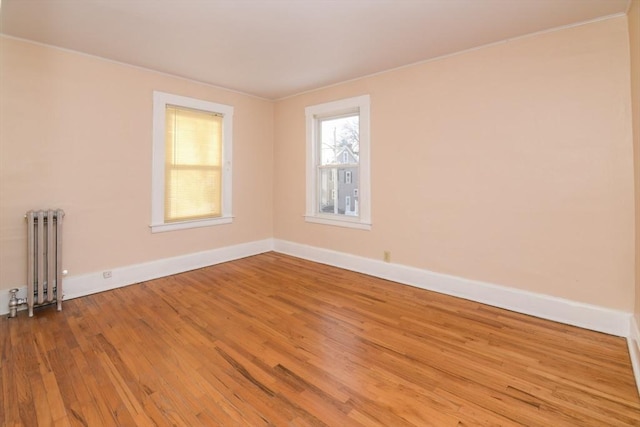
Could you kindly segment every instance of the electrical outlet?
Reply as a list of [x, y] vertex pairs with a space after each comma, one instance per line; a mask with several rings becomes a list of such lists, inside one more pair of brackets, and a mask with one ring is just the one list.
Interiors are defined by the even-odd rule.
[[103, 277], [104, 279], [108, 279], [112, 277], [112, 271], [104, 271], [103, 273]]
[[391, 262], [391, 252], [389, 251], [384, 251], [383, 258], [384, 262], [388, 262], [387, 263]]

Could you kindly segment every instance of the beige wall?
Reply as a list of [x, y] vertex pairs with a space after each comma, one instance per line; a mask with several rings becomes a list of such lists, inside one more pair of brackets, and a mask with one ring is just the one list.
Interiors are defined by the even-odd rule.
[[[316, 91], [273, 103], [229, 91], [60, 50], [0, 37], [0, 290], [25, 284], [24, 212], [28, 209], [51, 206], [66, 209], [65, 266], [73, 276], [272, 237], [377, 259], [389, 249], [393, 262], [627, 311], [634, 310], [634, 180], [629, 85], [629, 29], [637, 31], [637, 21], [620, 17], [595, 23], [524, 38]], [[234, 224], [224, 226], [156, 234], [150, 234], [151, 101], [153, 89], [234, 105]], [[305, 149], [304, 106], [369, 93], [371, 97], [372, 125], [372, 232], [304, 223]]]
[[[627, 311], [633, 311], [634, 279], [634, 192], [630, 111], [628, 30], [626, 16], [515, 40], [293, 97], [275, 104], [275, 237], [282, 239], [381, 260], [385, 249], [390, 251], [392, 262]], [[363, 94], [371, 94], [372, 206], [373, 230], [363, 231], [306, 223], [303, 218], [305, 203], [305, 151], [304, 106]]]
[[633, 126], [635, 186], [636, 227], [635, 229], [636, 239], [636, 252], [635, 305], [635, 319], [640, 331], [640, 0], [633, 0], [628, 14], [629, 24], [630, 49], [631, 57], [631, 83], [633, 122]]
[[[7, 38], [0, 37], [0, 200], [0, 290], [26, 285], [25, 211], [32, 208], [59, 207], [65, 209], [65, 266], [72, 276], [273, 237], [272, 168], [273, 144], [273, 103], [236, 93], [90, 57]], [[152, 90], [158, 90], [235, 106], [234, 135], [233, 203], [235, 219], [233, 224], [182, 231], [153, 234], [149, 230], [151, 205]]]

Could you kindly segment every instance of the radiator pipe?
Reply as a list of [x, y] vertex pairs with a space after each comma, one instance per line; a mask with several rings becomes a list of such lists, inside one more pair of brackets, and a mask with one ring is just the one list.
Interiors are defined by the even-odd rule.
[[11, 296], [9, 302], [9, 313], [8, 317], [11, 318], [17, 317], [17, 311], [19, 306], [27, 303], [27, 298], [17, 298], [16, 295], [19, 290], [18, 288], [14, 288], [9, 290]]

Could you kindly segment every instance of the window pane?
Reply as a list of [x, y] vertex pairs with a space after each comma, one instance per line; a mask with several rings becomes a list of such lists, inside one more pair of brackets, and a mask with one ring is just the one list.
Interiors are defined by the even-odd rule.
[[166, 131], [166, 161], [171, 164], [220, 166], [221, 160], [222, 117], [206, 112], [180, 108], [172, 106], [167, 106]]
[[359, 115], [335, 118], [319, 119], [319, 125], [320, 157], [320, 165], [347, 164], [359, 163]]
[[359, 216], [358, 207], [359, 203], [357, 195], [358, 193], [358, 176], [359, 168], [356, 166], [340, 167], [318, 167], [318, 212], [341, 215]]
[[221, 174], [219, 168], [178, 167], [166, 171], [165, 220], [166, 222], [179, 221], [189, 219], [216, 217], [221, 215], [220, 195], [221, 191]]

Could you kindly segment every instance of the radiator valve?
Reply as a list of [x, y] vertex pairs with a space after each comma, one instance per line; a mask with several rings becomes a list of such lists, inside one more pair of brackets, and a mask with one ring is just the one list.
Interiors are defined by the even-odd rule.
[[9, 290], [10, 295], [11, 294], [9, 302], [9, 318], [13, 318], [17, 316], [17, 312], [18, 306], [27, 303], [27, 298], [17, 298], [16, 294], [19, 290], [18, 288], [14, 288]]

